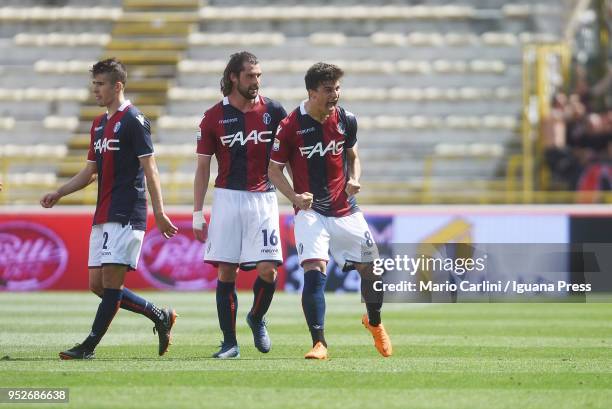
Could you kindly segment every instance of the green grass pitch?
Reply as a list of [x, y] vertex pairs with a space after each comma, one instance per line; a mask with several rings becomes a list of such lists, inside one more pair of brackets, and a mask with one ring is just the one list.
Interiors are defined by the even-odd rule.
[[[359, 319], [364, 309], [357, 294], [328, 295], [326, 330], [331, 360], [324, 362], [303, 360], [311, 342], [302, 314], [299, 295], [277, 294], [268, 317], [273, 346], [270, 354], [261, 354], [252, 346], [252, 338], [244, 319], [252, 300], [251, 293], [240, 293], [238, 332], [242, 359], [222, 362], [208, 357], [216, 350], [220, 339], [213, 293], [154, 293], [143, 294], [157, 304], [174, 306], [180, 315], [174, 331], [174, 344], [164, 358], [157, 357], [157, 338], [148, 319], [121, 309], [97, 351], [97, 359], [93, 361], [59, 361], [57, 352], [83, 340], [89, 329], [99, 299], [88, 293], [0, 293], [0, 387], [70, 387], [70, 404], [20, 404], [15, 407], [134, 408], [337, 408], [547, 408], [612, 408], [612, 304], [438, 304], [434, 305], [386, 304], [383, 310], [383, 319], [394, 345], [394, 356], [386, 359], [379, 356]], [[11, 405], [0, 403], [0, 409]]]

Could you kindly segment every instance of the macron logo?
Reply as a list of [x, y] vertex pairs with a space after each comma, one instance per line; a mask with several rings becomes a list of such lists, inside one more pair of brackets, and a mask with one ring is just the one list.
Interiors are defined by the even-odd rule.
[[302, 135], [316, 131], [314, 127], [310, 127], [312, 128], [303, 129], [296, 131], [296, 134], [301, 135]]
[[259, 132], [256, 130], [252, 130], [248, 135], [244, 136], [244, 132], [240, 131], [234, 134], [223, 136], [220, 138], [223, 145], [231, 147], [235, 144], [238, 143], [243, 146], [245, 145], [251, 140], [254, 144], [263, 143], [267, 143], [272, 141], [271, 136], [273, 131], [265, 131]]
[[299, 148], [301, 155], [307, 157], [309, 160], [313, 155], [318, 154], [322, 157], [326, 155], [328, 152], [334, 155], [339, 155], [343, 153], [343, 149], [344, 141], [337, 141], [333, 140], [325, 147], [323, 147], [323, 143], [319, 142], [312, 146], [305, 146]]

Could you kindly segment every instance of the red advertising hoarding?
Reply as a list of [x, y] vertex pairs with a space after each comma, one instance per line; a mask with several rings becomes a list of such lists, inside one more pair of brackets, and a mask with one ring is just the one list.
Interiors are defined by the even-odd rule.
[[[71, 213], [51, 211], [47, 213], [36, 212], [0, 214], [0, 291], [71, 290], [86, 290], [88, 286], [87, 260], [92, 214], [77, 212]], [[183, 213], [169, 215], [179, 229], [179, 233], [170, 240], [163, 239], [157, 230], [154, 222], [150, 216], [137, 271], [127, 273], [126, 286], [136, 289], [195, 290], [215, 289], [216, 283], [216, 267], [203, 262], [204, 244], [194, 239], [191, 226], [191, 215]], [[239, 272], [237, 283], [238, 289], [250, 289], [256, 277], [256, 272]], [[285, 272], [283, 266], [279, 269], [278, 288], [284, 288]], [[280, 237], [293, 236], [293, 232], [285, 228]], [[281, 226], [288, 225], [281, 221]]]

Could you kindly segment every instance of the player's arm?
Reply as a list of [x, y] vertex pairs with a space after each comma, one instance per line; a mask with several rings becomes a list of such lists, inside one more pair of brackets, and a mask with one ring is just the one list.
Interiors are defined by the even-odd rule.
[[202, 210], [210, 178], [211, 155], [198, 154], [197, 166], [194, 178], [194, 192], [193, 229], [194, 235], [198, 241], [205, 242], [207, 238], [207, 227]]
[[175, 235], [178, 230], [176, 226], [174, 226], [164, 211], [161, 187], [158, 170], [155, 159], [153, 155], [139, 156], [139, 160], [144, 172], [146, 179], [146, 183], [151, 199], [151, 203], [153, 208], [156, 224], [159, 230], [165, 238], [169, 238]]
[[360, 189], [360, 185], [359, 181], [361, 176], [361, 168], [360, 161], [357, 148], [357, 144], [347, 149], [348, 178], [345, 190], [348, 195], [351, 196], [359, 193]]
[[285, 169], [286, 169], [290, 179], [291, 179], [292, 182], [293, 180], [293, 175], [291, 167], [289, 164], [286, 164]]
[[268, 167], [268, 176], [270, 180], [282, 194], [288, 198], [294, 206], [302, 210], [307, 210], [312, 206], [313, 198], [312, 193], [308, 192], [297, 194], [283, 172], [286, 164], [290, 162], [290, 154], [292, 147], [290, 136], [293, 131], [289, 118], [284, 118], [277, 128], [276, 134]]
[[45, 194], [40, 201], [41, 206], [45, 208], [51, 208], [63, 197], [84, 188], [91, 183], [95, 179], [97, 172], [97, 167], [96, 162], [88, 161], [83, 169], [55, 191]]
[[301, 194], [296, 193], [283, 172], [285, 165], [271, 160], [268, 167], [268, 175], [270, 180], [282, 194], [288, 198], [296, 207], [302, 210], [307, 210], [312, 206], [313, 196], [311, 192], [305, 192]]

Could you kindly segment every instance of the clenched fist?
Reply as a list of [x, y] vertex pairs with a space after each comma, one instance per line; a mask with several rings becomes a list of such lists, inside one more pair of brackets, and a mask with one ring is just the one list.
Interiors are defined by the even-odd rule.
[[295, 206], [301, 210], [307, 210], [311, 208], [313, 201], [313, 194], [309, 192], [303, 192], [305, 193], [297, 194], [295, 195], [293, 200], [292, 201]]

